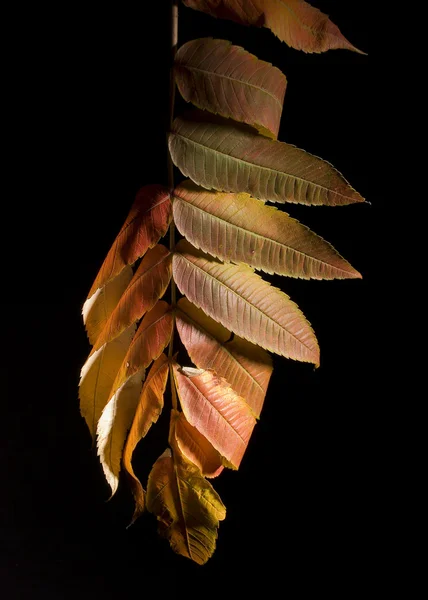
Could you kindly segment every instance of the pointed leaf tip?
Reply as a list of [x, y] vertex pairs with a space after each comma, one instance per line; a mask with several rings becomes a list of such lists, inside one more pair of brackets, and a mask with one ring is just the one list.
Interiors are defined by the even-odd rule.
[[243, 263], [266, 272], [307, 279], [334, 279], [357, 278], [361, 275], [327, 242], [287, 214], [271, 206], [268, 206], [244, 193], [236, 194], [208, 191], [187, 180], [174, 189], [173, 196], [173, 213], [177, 229], [195, 246], [226, 262]]
[[215, 17], [229, 19], [244, 25], [263, 26], [268, 28], [281, 40], [291, 47], [309, 53], [320, 53], [332, 49], [345, 49], [364, 54], [347, 40], [342, 34], [339, 29], [328, 17], [319, 10], [303, 0], [251, 0], [251, 2], [244, 2], [240, 0], [183, 0], [184, 4], [189, 7], [209, 14]]
[[145, 504], [145, 492], [139, 478], [136, 475], [132, 467], [132, 456], [135, 448], [140, 440], [145, 437], [153, 423], [156, 423], [162, 411], [164, 402], [164, 394], [168, 376], [169, 368], [168, 359], [165, 354], [161, 354], [159, 358], [153, 363], [143, 387], [132, 425], [126, 442], [123, 454], [123, 466], [129, 477], [128, 478], [135, 501], [135, 509], [132, 521], [133, 522], [139, 517], [144, 510]]
[[258, 134], [248, 126], [201, 111], [195, 110], [175, 119], [169, 138], [169, 149], [173, 161], [183, 174], [202, 187], [222, 191], [239, 193], [243, 192], [262, 200], [281, 203], [287, 202], [311, 205], [324, 205], [333, 206], [364, 202], [364, 199], [331, 164], [289, 144], [267, 138]]
[[157, 243], [160, 237], [164, 236], [169, 226], [172, 215], [170, 196], [168, 190], [162, 185], [148, 185], [140, 189], [125, 222], [108, 253], [87, 297], [82, 310], [83, 319], [90, 343], [94, 345], [101, 334], [106, 324], [131, 280], [133, 275], [131, 265]]
[[168, 190], [162, 185], [155, 184], [142, 187], [137, 194], [127, 218], [113, 244], [98, 274], [88, 295], [88, 299], [99, 289], [104, 287], [107, 283], [119, 275], [127, 265], [132, 265], [136, 260], [144, 255], [148, 249], [153, 247], [167, 232], [171, 218], [171, 204]]

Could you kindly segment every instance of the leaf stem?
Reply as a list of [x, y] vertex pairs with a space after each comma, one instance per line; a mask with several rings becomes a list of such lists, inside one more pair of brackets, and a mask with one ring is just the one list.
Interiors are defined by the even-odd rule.
[[170, 381], [171, 392], [172, 404], [172, 408], [177, 411], [178, 409], [178, 403], [177, 394], [174, 377], [173, 370], [172, 362], [170, 361], [169, 367]]
[[[172, 127], [174, 115], [175, 93], [174, 61], [177, 49], [178, 39], [178, 0], [171, 0], [171, 54], [170, 77], [170, 88], [169, 121], [168, 134]], [[174, 189], [174, 175], [172, 158], [168, 147], [167, 149], [168, 173], [168, 185], [171, 195]], [[169, 239], [170, 237], [169, 247], [172, 254], [175, 249], [175, 226], [173, 218], [169, 230]], [[172, 277], [171, 284], [171, 305], [175, 310], [176, 298], [176, 286]], [[172, 337], [169, 350], [169, 356], [172, 355], [173, 338]]]
[[[175, 94], [174, 61], [177, 49], [178, 39], [178, 0], [171, 0], [171, 55], [170, 78], [170, 91], [169, 120], [168, 135], [172, 127], [174, 116]], [[178, 404], [171, 362], [173, 351], [175, 324], [176, 286], [173, 276], [171, 282], [171, 303], [174, 313], [174, 325], [168, 350], [168, 357], [170, 361], [170, 381], [172, 401], [172, 408], [178, 410]], [[168, 174], [168, 185], [171, 195], [174, 189], [174, 168], [168, 145], [167, 148]], [[175, 249], [175, 226], [173, 218], [169, 230], [169, 247], [172, 254]]]
[[[172, 127], [174, 116], [175, 94], [175, 88], [174, 63], [178, 42], [178, 0], [171, 0], [171, 54], [170, 77], [170, 82], [169, 97], [170, 95], [169, 112], [168, 128], [167, 137]], [[174, 183], [173, 164], [170, 153], [168, 148], [167, 158], [168, 162], [168, 186], [171, 193], [174, 188]]]

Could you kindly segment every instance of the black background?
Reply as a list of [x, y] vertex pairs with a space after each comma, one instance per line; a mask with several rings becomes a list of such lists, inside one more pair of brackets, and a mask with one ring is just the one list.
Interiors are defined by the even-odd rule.
[[[149, 183], [166, 183], [166, 131], [169, 96], [169, 2], [141, 3], [141, 7], [105, 6], [97, 10], [65, 4], [26, 46], [17, 105], [15, 144], [21, 160], [13, 195], [8, 199], [3, 225], [5, 280], [11, 283], [1, 297], [5, 358], [1, 365], [5, 450], [1, 453], [3, 489], [1, 499], [2, 588], [8, 598], [113, 598], [134, 588], [142, 597], [157, 586], [160, 593], [170, 584], [189, 594], [192, 577], [211, 585], [229, 574], [239, 587], [261, 577], [268, 593], [275, 582], [283, 591], [350, 588], [367, 568], [366, 539], [372, 499], [369, 447], [373, 398], [371, 373], [373, 355], [371, 302], [373, 291], [373, 222], [378, 200], [369, 187], [373, 132], [374, 101], [370, 81], [376, 59], [369, 47], [366, 2], [325, 0], [312, 3], [327, 13], [354, 45], [371, 54], [367, 57], [344, 51], [331, 51], [323, 55], [309, 55], [290, 49], [267, 30], [250, 29], [180, 7], [179, 45], [196, 37], [210, 36], [229, 39], [284, 71], [288, 83], [279, 138], [330, 161], [372, 205], [311, 208], [292, 205], [285, 209], [330, 242], [363, 274], [363, 280], [318, 282], [271, 278], [296, 301], [313, 325], [321, 347], [320, 369], [274, 357], [275, 368], [262, 415], [239, 471], [225, 473], [213, 483], [227, 507], [227, 519], [220, 525], [217, 552], [204, 568], [176, 556], [157, 535], [155, 519], [147, 514], [127, 530], [134, 505], [125, 484], [111, 502], [103, 502], [110, 496], [78, 406], [77, 388], [80, 369], [90, 349], [81, 322], [80, 309], [99, 268], [140, 187]], [[136, 452], [136, 471], [145, 479], [152, 463], [166, 446], [167, 411]], [[177, 97], [176, 114], [182, 112], [186, 104]]]

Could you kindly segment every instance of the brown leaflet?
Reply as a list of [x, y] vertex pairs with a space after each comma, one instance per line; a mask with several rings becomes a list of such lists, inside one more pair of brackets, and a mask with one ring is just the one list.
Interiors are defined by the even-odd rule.
[[213, 371], [180, 367], [174, 363], [174, 375], [182, 409], [188, 422], [204, 436], [223, 457], [223, 464], [229, 468], [238, 469], [256, 422], [253, 412], [245, 401], [235, 393], [225, 380], [217, 376]]
[[183, 0], [184, 4], [192, 8], [209, 14], [215, 17], [233, 20], [241, 24], [267, 27], [282, 41], [294, 48], [309, 53], [317, 53], [324, 52], [330, 49], [346, 49], [362, 53], [343, 36], [337, 26], [323, 13], [303, 0]]
[[262, 15], [258, 0], [183, 0], [184, 4], [189, 7], [209, 14], [214, 17], [232, 20], [241, 24], [248, 25], [263, 26]]
[[327, 242], [290, 216], [274, 207], [268, 206], [244, 193], [239, 194], [211, 192], [199, 187], [188, 179], [174, 189], [173, 208], [174, 220], [179, 231], [195, 246], [225, 261], [241, 262], [266, 272], [308, 279], [361, 278], [360, 274]]
[[192, 560], [198, 564], [203, 565], [211, 557], [215, 550], [219, 521], [224, 519], [226, 515], [226, 510], [219, 496], [208, 481], [201, 474], [198, 468], [189, 462], [180, 453], [176, 447], [173, 455], [169, 448], [159, 457], [153, 467], [148, 479], [147, 496], [147, 509], [156, 516], [159, 522], [159, 533], [168, 539], [173, 550], [177, 553]]
[[187, 42], [178, 50], [175, 60], [175, 74], [178, 87], [185, 100], [192, 103], [199, 108], [252, 125], [266, 136], [277, 139], [279, 128], [287, 80], [280, 70], [247, 52], [241, 47], [232, 45], [229, 41], [219, 39], [204, 38]]
[[142, 390], [141, 395], [134, 418], [125, 446], [123, 454], [123, 465], [129, 476], [130, 485], [133, 493], [136, 504], [132, 522], [136, 520], [144, 510], [145, 498], [145, 493], [140, 481], [133, 471], [131, 460], [134, 450], [139, 441], [146, 435], [153, 423], [156, 423], [163, 408], [163, 399], [168, 377], [169, 369], [168, 359], [165, 354], [161, 354], [159, 358], [155, 361], [150, 369]]
[[315, 334], [303, 314], [285, 293], [274, 287], [253, 272], [252, 268], [242, 265], [225, 264], [196, 249], [184, 240], [180, 240], [173, 258], [173, 277], [179, 289], [190, 301], [228, 329], [251, 342], [280, 355], [297, 360], [319, 364], [319, 349]]
[[169, 139], [169, 149], [173, 161], [183, 174], [205, 188], [238, 193], [245, 192], [258, 199], [281, 203], [288, 202], [312, 205], [344, 205], [364, 201], [360, 194], [354, 190], [342, 175], [329, 163], [289, 144], [269, 139], [256, 133], [253, 129], [243, 124], [195, 110], [175, 119]]
[[337, 26], [323, 13], [303, 0], [255, 0], [263, 10], [264, 16], [264, 26], [269, 28], [279, 39], [294, 48], [309, 53], [320, 53], [332, 49], [344, 49], [363, 54], [344, 37]]
[[224, 470], [221, 455], [201, 433], [187, 421], [184, 414], [174, 410], [171, 413], [172, 424], [171, 433], [174, 439], [170, 442], [173, 447], [178, 446], [179, 450], [189, 461], [197, 466], [201, 472], [203, 476], [211, 478], [217, 477]]
[[126, 434], [132, 423], [140, 396], [146, 369], [152, 361], [157, 359], [163, 350], [168, 344], [172, 334], [173, 318], [169, 305], [163, 301], [158, 301], [154, 308], [144, 316], [115, 380], [110, 394], [110, 398], [99, 420], [97, 430], [97, 440], [98, 453], [107, 480], [112, 490], [112, 496], [116, 491], [118, 486], [123, 447], [126, 439]]
[[162, 297], [168, 286], [171, 276], [171, 254], [165, 246], [157, 245], [148, 251], [142, 260], [133, 278], [107, 323], [93, 348], [92, 353], [104, 344], [118, 336], [124, 329], [139, 319], [154, 306], [158, 299]]
[[116, 306], [132, 277], [132, 270], [130, 266], [150, 248], [152, 248], [167, 231], [171, 220], [171, 204], [168, 190], [160, 185], [149, 185], [140, 189], [124, 224], [114, 242], [93, 284], [82, 310], [84, 322], [91, 345], [95, 343], [109, 317]]
[[178, 303], [178, 310], [176, 316], [176, 325], [181, 339], [193, 363], [200, 369], [213, 369], [219, 376], [224, 378], [236, 393], [244, 399], [253, 411], [256, 417], [259, 418], [272, 372], [272, 361], [268, 353], [261, 348], [237, 336], [233, 340], [229, 341], [231, 333], [218, 323], [206, 315], [202, 310], [191, 304], [187, 298], [182, 298]]

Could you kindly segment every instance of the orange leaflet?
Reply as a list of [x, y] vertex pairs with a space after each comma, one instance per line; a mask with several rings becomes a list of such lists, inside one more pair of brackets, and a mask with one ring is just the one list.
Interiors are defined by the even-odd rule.
[[171, 204], [168, 190], [160, 185], [149, 185], [142, 188], [138, 193], [128, 216], [113, 244], [95, 280], [82, 309], [83, 318], [88, 335], [91, 344], [95, 344], [104, 327], [132, 278], [132, 270], [130, 266], [150, 248], [152, 248], [167, 231], [171, 218]]
[[159, 358], [153, 363], [143, 387], [140, 399], [130, 431], [125, 446], [123, 456], [123, 466], [129, 475], [129, 479], [136, 505], [132, 521], [133, 523], [144, 510], [144, 502], [145, 492], [138, 477], [134, 473], [131, 462], [134, 450], [139, 441], [146, 435], [152, 424], [156, 422], [163, 408], [163, 398], [168, 377], [168, 358], [162, 353]]
[[212, 371], [187, 368], [180, 368], [177, 364], [173, 365], [175, 379], [182, 409], [188, 422], [204, 436], [222, 456], [224, 465], [234, 469], [238, 468], [242, 459], [256, 421], [252, 411], [246, 402], [232, 390], [224, 379], [220, 378]]
[[107, 480], [111, 487], [113, 495], [118, 487], [123, 446], [125, 442], [127, 432], [132, 423], [140, 396], [146, 369], [153, 360], [157, 359], [169, 342], [172, 333], [173, 317], [169, 305], [163, 301], [158, 301], [154, 308], [146, 314], [140, 325], [113, 384], [109, 400], [103, 411], [98, 423], [97, 432], [98, 440], [97, 445], [101, 463]]
[[142, 187], [137, 194], [133, 205], [96, 278], [89, 293], [88, 298], [99, 288], [103, 287], [106, 283], [118, 275], [126, 265], [131, 265], [140, 257], [144, 255], [148, 249], [153, 247], [167, 232], [171, 218], [171, 204], [168, 190], [163, 186], [155, 184]]
[[217, 477], [223, 470], [222, 459], [221, 455], [205, 437], [194, 427], [188, 422], [184, 414], [177, 411], [173, 410], [171, 414], [172, 424], [172, 433], [173, 439], [171, 443], [173, 447], [177, 446], [180, 451], [188, 460], [199, 468], [203, 476], [211, 478]]
[[173, 328], [173, 316], [170, 305], [163, 300], [159, 300], [155, 305], [143, 318], [132, 341], [131, 345], [119, 371], [112, 389], [115, 391], [130, 377], [138, 371], [146, 369], [153, 360], [157, 359], [170, 340]]
[[121, 332], [139, 319], [154, 306], [158, 299], [162, 297], [168, 286], [171, 276], [171, 261], [172, 255], [164, 245], [158, 245], [148, 251], [142, 260], [134, 276], [95, 344], [93, 348], [92, 353], [104, 344], [118, 336]]

